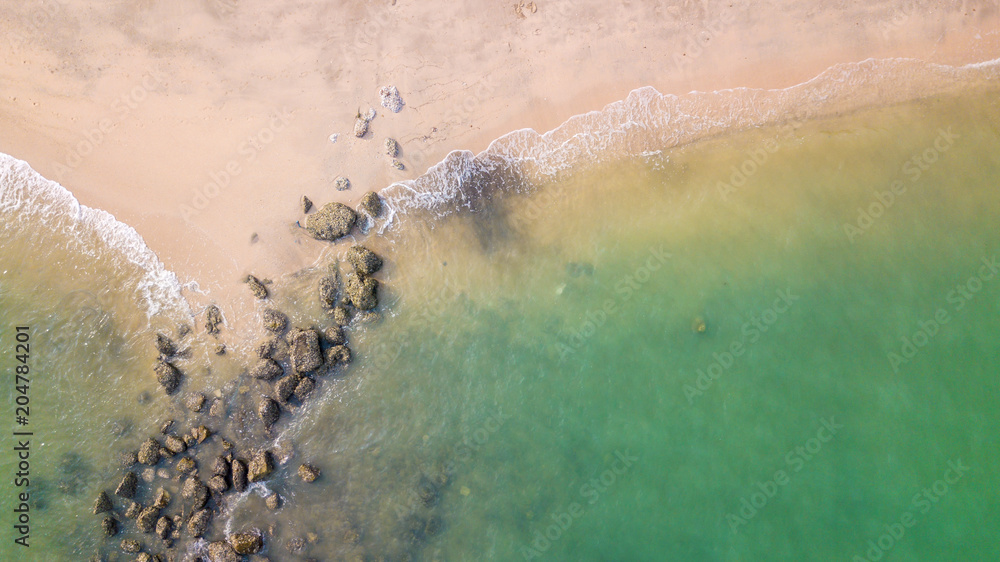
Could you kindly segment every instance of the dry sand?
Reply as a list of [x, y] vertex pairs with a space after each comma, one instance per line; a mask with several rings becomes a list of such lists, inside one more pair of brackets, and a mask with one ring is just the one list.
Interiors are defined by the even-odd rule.
[[[342, 1], [188, 0], [125, 3], [82, 0], [4, 1], [0, 29], [7, 44], [0, 67], [0, 150], [29, 162], [40, 173], [65, 185], [85, 205], [104, 209], [136, 228], [169, 269], [186, 282], [196, 280], [204, 293], [193, 298], [245, 310], [251, 300], [240, 282], [247, 273], [273, 278], [315, 262], [330, 245], [309, 239], [294, 223], [303, 218], [298, 201], [304, 193], [319, 205], [337, 199], [353, 204], [364, 192], [419, 175], [454, 149], [482, 150], [496, 137], [523, 127], [549, 131], [571, 116], [623, 98], [634, 88], [651, 85], [666, 93], [745, 87], [781, 88], [801, 83], [834, 64], [873, 58], [907, 57], [954, 65], [1000, 58], [1000, 0], [958, 2], [892, 1], [852, 2], [768, 2], [542, 0], [517, 8], [512, 2]], [[397, 114], [380, 107], [377, 90], [388, 83], [397, 86], [407, 105]], [[386, 136], [400, 140], [405, 171], [393, 170], [381, 146]], [[351, 135], [356, 111], [379, 110], [366, 139]], [[351, 179], [352, 190], [338, 193], [332, 183], [340, 174]]]

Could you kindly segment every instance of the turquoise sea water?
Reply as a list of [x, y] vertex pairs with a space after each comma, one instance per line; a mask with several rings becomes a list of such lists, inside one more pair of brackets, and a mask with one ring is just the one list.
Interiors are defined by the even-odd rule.
[[[575, 170], [532, 190], [477, 201], [478, 211], [439, 216], [414, 211], [369, 244], [385, 258], [382, 320], [350, 330], [357, 362], [345, 376], [323, 380], [309, 407], [284, 418], [266, 445], [291, 446], [296, 458], [267, 485], [286, 498], [281, 511], [266, 512], [261, 486], [231, 501], [215, 532], [255, 525], [270, 532], [266, 554], [273, 560], [651, 560], [716, 561], [799, 560], [993, 560], [997, 546], [1000, 308], [1000, 233], [1000, 112], [995, 87], [978, 89], [784, 127], [756, 129]], [[97, 490], [114, 486], [112, 451], [135, 446], [169, 416], [186, 425], [198, 420], [158, 393], [148, 371], [151, 333], [185, 318], [183, 307], [146, 316], [139, 297], [113, 290], [82, 293], [78, 280], [61, 277], [63, 252], [27, 264], [14, 244], [1, 253], [4, 370], [15, 364], [9, 346], [13, 325], [32, 324], [36, 369], [53, 381], [33, 387], [40, 444], [36, 558], [73, 560], [112, 550], [89, 511]], [[214, 357], [196, 343], [181, 368], [202, 374], [187, 384], [240, 400], [260, 390], [251, 382], [228, 383], [249, 361], [241, 356]], [[317, 271], [277, 281], [273, 301], [301, 325], [328, 322], [312, 298]], [[76, 265], [84, 279], [125, 279], [134, 287], [144, 273], [102, 266], [99, 254]], [[301, 460], [321, 466], [324, 477], [308, 486], [289, 476]], [[215, 423], [242, 444], [256, 438], [231, 419]], [[295, 538], [306, 538], [303, 551], [289, 553]], [[145, 534], [148, 551], [165, 549]], [[0, 468], [11, 472], [9, 453]]]

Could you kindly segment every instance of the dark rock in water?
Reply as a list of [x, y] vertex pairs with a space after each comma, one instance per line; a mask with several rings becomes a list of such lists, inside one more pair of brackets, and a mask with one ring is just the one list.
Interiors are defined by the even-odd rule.
[[342, 326], [333, 326], [324, 330], [323, 335], [328, 345], [343, 345], [347, 343], [345, 331]]
[[183, 474], [190, 473], [196, 468], [196, 464], [194, 460], [189, 457], [182, 457], [177, 463], [175, 468], [179, 472]]
[[360, 310], [370, 310], [375, 308], [378, 303], [377, 297], [378, 281], [370, 277], [362, 277], [355, 275], [349, 275], [345, 287], [347, 298], [354, 306]]
[[113, 508], [112, 502], [106, 492], [102, 490], [97, 497], [95, 503], [93, 511], [94, 514], [98, 514], [109, 511]]
[[294, 389], [294, 396], [300, 401], [304, 401], [313, 390], [315, 387], [315, 382], [311, 379], [307, 377], [302, 377], [301, 379]]
[[437, 485], [427, 477], [421, 477], [417, 492], [419, 497], [423, 504], [429, 507], [435, 505], [439, 498], [439, 489]]
[[156, 347], [159, 353], [167, 357], [170, 357], [176, 354], [176, 348], [174, 342], [167, 336], [161, 333], [157, 333], [156, 340]]
[[259, 531], [255, 530], [250, 532], [241, 532], [230, 535], [228, 540], [233, 549], [237, 554], [244, 555], [257, 554], [263, 549], [263, 540], [262, 535]]
[[213, 461], [212, 470], [212, 474], [215, 476], [220, 476], [224, 477], [228, 476], [230, 469], [230, 463], [224, 457], [220, 456]]
[[185, 480], [182, 490], [182, 496], [190, 500], [194, 509], [200, 509], [204, 507], [209, 497], [209, 489], [196, 477], [192, 476]]
[[339, 326], [344, 326], [350, 323], [351, 318], [351, 314], [349, 310], [344, 306], [337, 306], [333, 311], [332, 315], [334, 323]]
[[216, 345], [214, 349], [214, 353], [219, 356], [225, 355], [226, 351], [226, 345], [221, 343]]
[[206, 486], [211, 490], [217, 493], [221, 494], [227, 491], [229, 487], [227, 482], [225, 478], [217, 475], [210, 478]]
[[211, 510], [203, 509], [194, 513], [187, 524], [189, 534], [193, 537], [201, 537], [207, 529], [211, 518]]
[[173, 520], [165, 516], [161, 516], [158, 520], [155, 527], [155, 532], [158, 537], [162, 539], [167, 539], [173, 529]]
[[221, 541], [217, 541], [210, 544], [208, 548], [209, 558], [211, 562], [238, 562], [241, 558], [233, 549], [233, 547], [227, 542]]
[[295, 391], [296, 388], [300, 382], [300, 376], [296, 374], [292, 374], [281, 379], [274, 384], [274, 390], [277, 400], [281, 403], [287, 403]]
[[291, 363], [294, 370], [299, 373], [304, 373], [312, 371], [322, 366], [323, 361], [323, 357], [320, 350], [319, 339], [319, 334], [314, 330], [300, 330], [293, 334], [290, 344]]
[[222, 417], [225, 415], [226, 411], [225, 401], [221, 398], [215, 398], [212, 402], [209, 411], [209, 415], [213, 417]]
[[268, 297], [268, 291], [264, 284], [259, 279], [252, 275], [247, 275], [246, 282], [251, 292], [257, 299], [264, 299]]
[[138, 463], [138, 455], [137, 451], [125, 451], [120, 454], [119, 459], [119, 466], [122, 468], [129, 468]]
[[284, 331], [287, 325], [287, 316], [277, 310], [271, 309], [265, 309], [263, 312], [263, 325], [266, 330], [276, 333], [280, 333]]
[[174, 435], [168, 435], [164, 441], [164, 445], [166, 449], [175, 454], [181, 453], [185, 451], [187, 447], [183, 440]]
[[307, 196], [303, 195], [301, 202], [303, 215], [307, 213], [311, 210], [313, 206], [312, 202]]
[[117, 496], [130, 499], [134, 497], [136, 493], [138, 484], [138, 479], [135, 473], [131, 472], [126, 472], [122, 480], [116, 489], [115, 493]]
[[307, 543], [305, 539], [300, 537], [296, 537], [287, 541], [286, 546], [287, 550], [292, 553], [299, 553], [306, 549]]
[[233, 488], [238, 492], [244, 492], [248, 484], [247, 471], [247, 466], [242, 460], [234, 459], [231, 464]]
[[443, 526], [443, 522], [441, 518], [435, 515], [431, 515], [428, 519], [425, 526], [424, 530], [425, 536], [432, 537], [440, 533]]
[[138, 553], [141, 549], [141, 545], [138, 541], [131, 539], [126, 539], [121, 542], [121, 551], [128, 553]]
[[124, 514], [126, 518], [131, 519], [136, 519], [139, 515], [141, 513], [142, 507], [141, 505], [133, 501], [125, 501], [126, 507]]
[[273, 360], [269, 359], [260, 359], [251, 369], [249, 374], [255, 378], [268, 381], [272, 380], [283, 374], [283, 370], [279, 364]]
[[139, 530], [145, 533], [153, 532], [159, 514], [159, 510], [153, 507], [148, 507], [143, 509], [142, 509], [136, 520], [137, 526]]
[[211, 436], [211, 432], [206, 426], [200, 426], [192, 430], [192, 433], [196, 439], [199, 444], [204, 442], [206, 440]]
[[108, 516], [102, 520], [102, 531], [106, 537], [110, 537], [115, 536], [118, 532], [118, 521], [114, 517]]
[[162, 487], [158, 489], [152, 504], [154, 508], [162, 509], [168, 506], [171, 500], [171, 494]]
[[166, 435], [169, 433], [175, 423], [174, 420], [167, 420], [161, 424], [160, 431], [161, 434]]
[[348, 252], [345, 259], [351, 264], [359, 276], [368, 276], [373, 274], [379, 270], [383, 264], [381, 259], [373, 252], [364, 246], [358, 245], [354, 245]]
[[338, 367], [344, 366], [350, 363], [351, 359], [351, 350], [345, 345], [337, 345], [327, 349], [326, 356], [327, 364], [331, 366]]
[[154, 365], [154, 371], [156, 375], [158, 383], [162, 386], [168, 395], [172, 394], [176, 391], [180, 384], [181, 378], [181, 374], [172, 364], [160, 361]]
[[211, 334], [218, 334], [219, 330], [218, 326], [223, 323], [222, 315], [220, 309], [214, 304], [208, 307], [206, 311], [206, 320], [205, 329]]
[[298, 475], [305, 483], [311, 483], [318, 479], [320, 475], [319, 469], [307, 463], [303, 463], [298, 469]]
[[340, 285], [336, 276], [326, 276], [320, 279], [318, 286], [319, 297], [321, 305], [325, 308], [333, 308], [337, 303], [340, 297]]
[[341, 203], [334, 202], [326, 204], [317, 212], [308, 216], [306, 222], [306, 230], [315, 238], [321, 240], [334, 241], [349, 234], [357, 219], [356, 211]]
[[161, 454], [160, 453], [162, 447], [155, 439], [149, 438], [141, 445], [138, 454], [138, 459], [140, 463], [151, 466], [155, 465], [159, 462]]
[[200, 393], [191, 393], [186, 396], [184, 400], [185, 407], [186, 407], [193, 412], [200, 412], [204, 406], [207, 397]]
[[259, 403], [257, 411], [260, 418], [263, 423], [265, 428], [271, 428], [276, 422], [280, 415], [280, 407], [276, 401], [268, 397], [262, 397]]
[[383, 208], [383, 203], [381, 198], [378, 193], [369, 190], [361, 199], [359, 205], [359, 209], [369, 215], [370, 217], [375, 218], [381, 215]]
[[274, 470], [273, 460], [270, 452], [264, 450], [256, 453], [250, 463], [248, 469], [248, 481], [253, 482], [263, 481], [268, 478]]
[[281, 498], [277, 493], [273, 493], [265, 498], [265, 504], [267, 508], [273, 511], [279, 509], [281, 505]]
[[256, 348], [256, 355], [261, 359], [271, 359], [275, 361], [282, 361], [288, 358], [288, 345], [283, 339], [275, 337], [270, 337], [260, 342]]

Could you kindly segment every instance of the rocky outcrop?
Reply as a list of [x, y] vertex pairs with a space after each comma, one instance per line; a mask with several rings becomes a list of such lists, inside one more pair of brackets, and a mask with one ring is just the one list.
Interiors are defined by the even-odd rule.
[[253, 377], [261, 380], [270, 381], [282, 375], [283, 371], [280, 365], [272, 359], [261, 359], [251, 368], [249, 374]]
[[181, 373], [171, 364], [166, 362], [160, 361], [154, 365], [154, 372], [160, 385], [168, 395], [172, 394], [177, 390], [180, 385], [181, 379]]
[[280, 333], [284, 331], [287, 325], [288, 317], [279, 311], [272, 309], [265, 309], [262, 314], [263, 318], [263, 326], [267, 331], [275, 333]]
[[298, 373], [305, 373], [310, 372], [322, 366], [323, 360], [319, 343], [319, 335], [315, 330], [297, 330], [292, 333], [289, 341], [290, 347], [291, 363], [294, 370]]
[[378, 283], [374, 278], [355, 275], [348, 276], [345, 286], [345, 290], [347, 297], [354, 306], [360, 310], [370, 310], [375, 308], [378, 304], [377, 295]]
[[306, 230], [310, 235], [319, 240], [334, 241], [349, 234], [357, 219], [355, 211], [342, 203], [334, 202], [325, 205], [317, 212], [308, 216], [306, 222]]
[[266, 299], [268, 296], [268, 291], [264, 284], [259, 279], [252, 275], [247, 275], [246, 282], [251, 292], [256, 299]]
[[363, 212], [373, 218], [379, 217], [381, 215], [383, 208], [383, 203], [379, 194], [373, 191], [369, 191], [360, 200], [358, 208]]
[[274, 469], [273, 460], [271, 454], [267, 451], [258, 451], [251, 460], [248, 470], [248, 479], [251, 483], [265, 480], [270, 476]]
[[351, 265], [359, 276], [370, 276], [379, 270], [383, 264], [382, 260], [375, 253], [363, 246], [359, 245], [355, 245], [347, 252], [346, 259]]

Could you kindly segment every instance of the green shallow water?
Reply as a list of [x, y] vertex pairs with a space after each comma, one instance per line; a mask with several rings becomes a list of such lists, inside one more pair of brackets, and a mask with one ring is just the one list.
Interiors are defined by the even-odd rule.
[[[262, 498], [251, 492], [235, 505], [232, 525], [277, 520], [272, 559], [298, 559], [283, 548], [291, 536], [315, 534], [301, 558], [395, 560], [675, 560], [696, 561], [817, 560], [991, 560], [996, 545], [1000, 472], [997, 358], [1000, 345], [1000, 277], [987, 266], [1000, 256], [996, 217], [1000, 211], [1000, 106], [993, 90], [936, 98], [788, 128], [756, 130], [578, 172], [532, 193], [493, 200], [483, 212], [425, 221], [413, 214], [374, 247], [387, 256], [384, 319], [350, 334], [358, 361], [346, 377], [324, 380], [311, 408], [279, 423], [278, 442], [293, 442], [297, 457], [322, 466], [324, 477], [309, 487], [278, 478], [270, 485], [288, 500], [277, 517], [264, 514]], [[128, 378], [107, 384], [80, 383], [78, 402], [100, 405], [63, 420], [56, 392], [38, 389], [53, 451], [78, 454], [91, 467], [111, 470], [103, 450], [129, 444], [130, 437], [97, 437], [92, 427], [106, 427], [117, 398], [105, 398], [129, 384]], [[40, 552], [68, 560], [101, 544], [87, 510], [103, 478], [89, 476], [76, 496], [54, 488], [40, 520]], [[40, 332], [63, 321], [59, 309], [40, 314], [31, 293], [3, 292], [5, 329], [31, 315]], [[321, 316], [303, 297], [315, 278], [307, 275], [284, 279], [275, 299], [301, 324]], [[148, 328], [129, 326], [90, 336], [100, 342], [149, 336]], [[84, 347], [74, 347], [51, 363], [63, 369], [86, 364]], [[147, 345], [125, 343], [122, 362], [149, 361]], [[47, 480], [58, 481], [61, 468], [55, 463], [39, 469]], [[154, 397], [152, 406], [172, 414], [171, 405]]]

